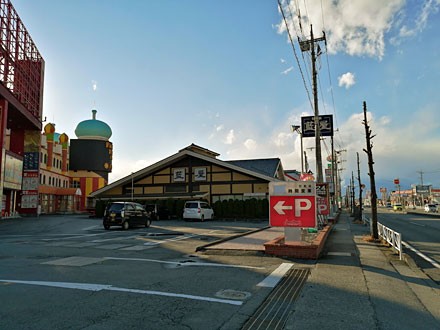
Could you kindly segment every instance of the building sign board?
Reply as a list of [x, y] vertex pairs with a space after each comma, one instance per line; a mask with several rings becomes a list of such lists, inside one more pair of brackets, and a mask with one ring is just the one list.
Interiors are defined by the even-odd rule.
[[[333, 136], [333, 115], [319, 115], [319, 120], [320, 136]], [[315, 116], [305, 116], [301, 118], [301, 125], [302, 137], [315, 137]]]

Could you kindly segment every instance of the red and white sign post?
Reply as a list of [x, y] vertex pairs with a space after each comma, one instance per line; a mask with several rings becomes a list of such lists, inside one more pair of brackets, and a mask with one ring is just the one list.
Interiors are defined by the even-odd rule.
[[316, 189], [316, 182], [304, 181], [298, 182], [273, 182], [269, 183], [269, 221], [271, 226], [285, 227], [285, 240], [300, 240], [301, 234], [301, 228], [317, 228], [317, 222]]

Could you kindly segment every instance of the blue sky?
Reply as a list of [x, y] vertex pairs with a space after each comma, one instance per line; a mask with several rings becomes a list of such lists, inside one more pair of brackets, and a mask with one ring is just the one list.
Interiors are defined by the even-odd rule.
[[[357, 176], [356, 151], [360, 153], [362, 181], [369, 186], [362, 107], [362, 102], [367, 101], [369, 123], [373, 132], [373, 153], [377, 185], [394, 189], [392, 180], [399, 177], [403, 190], [421, 182], [420, 171], [424, 172], [423, 183], [440, 187], [440, 122], [439, 111], [440, 37], [440, 0], [283, 1], [283, 6], [295, 44], [299, 65], [289, 42], [276, 1], [238, 0], [213, 1], [199, 0], [131, 0], [127, 1], [99, 0], [12, 0], [13, 4], [46, 62], [44, 101], [44, 117], [56, 124], [57, 132], [76, 138], [74, 131], [80, 121], [90, 119], [92, 107], [98, 109], [97, 118], [109, 124], [113, 132], [114, 155], [112, 181], [152, 164], [193, 143], [217, 152], [221, 160], [280, 157], [285, 169], [301, 169], [300, 138], [290, 131], [290, 125], [300, 123], [300, 117], [313, 114], [307, 92], [311, 93], [309, 57], [298, 49], [297, 35], [308, 38], [311, 24], [316, 38], [326, 31], [327, 45], [321, 44], [324, 52], [319, 61], [319, 114], [333, 114], [336, 128], [335, 149], [342, 150], [343, 184], [347, 186], [353, 170]], [[304, 143], [311, 169], [315, 172], [315, 159], [313, 138], [306, 138]], [[323, 144], [323, 160], [327, 157], [330, 140]], [[298, 22], [298, 8], [301, 14], [302, 34]]]

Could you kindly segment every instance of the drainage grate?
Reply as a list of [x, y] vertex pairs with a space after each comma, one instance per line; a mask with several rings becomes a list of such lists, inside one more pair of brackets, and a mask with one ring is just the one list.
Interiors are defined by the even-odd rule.
[[291, 269], [279, 283], [253, 315], [241, 329], [283, 329], [290, 313], [293, 309], [293, 305], [306, 281], [310, 273], [309, 269]]

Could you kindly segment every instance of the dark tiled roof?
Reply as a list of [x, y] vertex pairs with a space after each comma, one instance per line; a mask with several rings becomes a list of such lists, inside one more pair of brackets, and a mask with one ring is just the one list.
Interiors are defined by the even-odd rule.
[[276, 177], [278, 168], [280, 163], [280, 158], [271, 158], [269, 159], [260, 159], [240, 160], [224, 161], [227, 163], [258, 173], [271, 177]]

